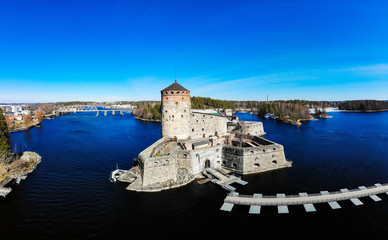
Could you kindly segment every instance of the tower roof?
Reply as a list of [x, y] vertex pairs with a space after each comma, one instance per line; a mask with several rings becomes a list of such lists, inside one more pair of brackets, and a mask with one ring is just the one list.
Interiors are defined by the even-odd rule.
[[183, 91], [190, 91], [188, 90], [179, 84], [175, 81], [175, 82], [166, 88], [160, 91], [178, 90]]

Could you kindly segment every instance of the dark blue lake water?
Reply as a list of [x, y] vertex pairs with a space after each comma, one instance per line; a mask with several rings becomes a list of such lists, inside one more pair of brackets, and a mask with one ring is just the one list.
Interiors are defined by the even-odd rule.
[[[278, 215], [276, 207], [262, 207], [260, 215], [248, 215], [249, 206], [235, 206], [231, 212], [219, 211], [227, 192], [210, 183], [200, 185], [195, 181], [182, 188], [156, 193], [141, 193], [126, 191], [127, 184], [109, 182], [108, 175], [118, 164], [121, 169], [129, 169], [139, 152], [161, 137], [161, 124], [139, 122], [132, 115], [97, 117], [92, 113], [76, 113], [45, 121], [40, 128], [11, 134], [11, 147], [15, 152], [26, 148], [42, 155], [42, 161], [36, 170], [18, 185], [12, 186], [13, 190], [7, 198], [0, 198], [0, 239], [110, 239], [114, 237], [127, 238], [143, 236], [155, 238], [164, 236], [191, 237], [221, 236], [254, 237], [276, 237], [281, 236], [306, 238], [327, 236], [331, 237], [380, 238], [388, 236], [388, 195], [379, 195], [383, 201], [375, 202], [369, 198], [360, 198], [364, 205], [355, 207], [350, 201], [339, 202], [342, 208], [334, 211], [327, 204], [315, 204], [317, 212], [307, 214], [302, 206], [289, 206], [290, 214]], [[350, 113], [332, 112], [334, 118], [305, 123], [300, 127], [279, 123], [272, 120], [263, 120], [267, 138], [283, 145], [287, 158], [293, 162], [292, 168], [242, 177], [250, 183], [245, 186], [235, 186], [241, 194], [262, 193], [266, 195], [279, 193], [294, 194], [301, 192], [316, 193], [323, 190], [336, 191], [342, 188], [356, 188], [363, 185], [368, 186], [378, 183], [388, 183], [388, 112], [378, 113]], [[254, 115], [239, 113], [240, 119], [258, 120]]]

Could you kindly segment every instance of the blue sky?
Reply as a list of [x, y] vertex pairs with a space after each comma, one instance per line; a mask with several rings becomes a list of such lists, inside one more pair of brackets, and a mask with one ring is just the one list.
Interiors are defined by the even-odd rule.
[[53, 0], [43, 1], [1, 0], [0, 5], [0, 102], [42, 102], [79, 100], [94, 101], [141, 100], [160, 100], [160, 91], [174, 81], [174, 59], [176, 58], [177, 76], [178, 82], [191, 91], [192, 96], [200, 96], [232, 100], [265, 100], [268, 93], [271, 99], [343, 100], [360, 99], [388, 99], [388, 1], [279, 1], [275, 0], [259, 1], [143, 1]]

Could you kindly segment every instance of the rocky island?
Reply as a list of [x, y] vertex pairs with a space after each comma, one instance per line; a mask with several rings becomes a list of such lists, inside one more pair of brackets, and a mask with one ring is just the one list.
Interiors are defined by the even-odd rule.
[[213, 112], [191, 108], [190, 91], [176, 82], [161, 91], [161, 105], [160, 109], [162, 130], [162, 135], [160, 139], [141, 152], [133, 168], [118, 178], [119, 181], [129, 182], [128, 190], [149, 192], [160, 191], [185, 185], [196, 179], [202, 179], [205, 175], [209, 180], [214, 177], [212, 181], [224, 188], [231, 189], [230, 183], [236, 181], [244, 184], [239, 175], [252, 174], [284, 168], [291, 167], [292, 163], [286, 159], [283, 146], [279, 144], [263, 138], [265, 134], [262, 122], [244, 121], [239, 121], [237, 117], [232, 115], [231, 111], [221, 112]]

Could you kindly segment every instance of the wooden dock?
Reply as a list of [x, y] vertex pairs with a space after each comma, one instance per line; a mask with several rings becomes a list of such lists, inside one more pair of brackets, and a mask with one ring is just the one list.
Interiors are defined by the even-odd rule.
[[230, 184], [237, 183], [241, 185], [246, 185], [248, 182], [245, 181], [240, 178], [242, 177], [230, 175], [226, 173], [219, 170], [212, 169], [208, 168], [210, 169], [206, 169], [207, 173], [213, 176], [214, 178], [211, 182], [225, 189], [230, 192], [233, 192], [237, 189], [230, 185]]
[[1, 187], [0, 190], [0, 196], [5, 197], [13, 190], [11, 188], [7, 188]]

